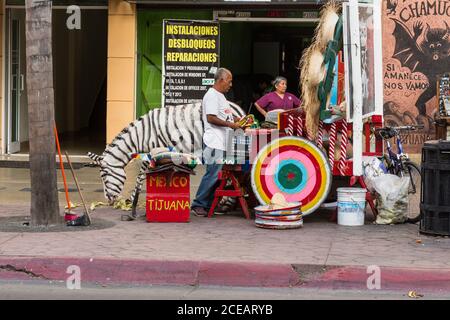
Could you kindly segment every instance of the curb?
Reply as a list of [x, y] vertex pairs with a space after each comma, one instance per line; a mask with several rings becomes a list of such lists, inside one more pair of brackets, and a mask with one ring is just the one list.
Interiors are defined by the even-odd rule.
[[[374, 271], [362, 266], [331, 266], [309, 265], [274, 264], [195, 261], [128, 260], [122, 259], [96, 259], [69, 257], [11, 257], [1, 256], [0, 261], [0, 280], [30, 280], [65, 281], [74, 273], [67, 270], [71, 266], [79, 266], [82, 282], [104, 285], [169, 285], [192, 286], [220, 286], [297, 288], [343, 290], [368, 290], [368, 282], [374, 284], [373, 277]], [[423, 292], [450, 292], [450, 269], [423, 269], [380, 267], [380, 290], [387, 290], [408, 292], [412, 290]]]
[[66, 281], [74, 272], [67, 272], [69, 266], [79, 266], [82, 282], [105, 284], [174, 285], [187, 285], [191, 286], [202, 285], [255, 287], [289, 287], [296, 286], [299, 281], [298, 275], [290, 265], [249, 263], [178, 261], [141, 260], [101, 259], [50, 257], [0, 257], [0, 280], [49, 280]]
[[[409, 268], [379, 267], [379, 289], [390, 291], [402, 291], [406, 293], [413, 291], [441, 293], [450, 293], [450, 269], [417, 269]], [[375, 273], [374, 269], [358, 266], [342, 266], [331, 269], [320, 276], [306, 283], [303, 287], [306, 288], [344, 290], [372, 290], [368, 288], [370, 287], [376, 292], [376, 281], [374, 277]]]

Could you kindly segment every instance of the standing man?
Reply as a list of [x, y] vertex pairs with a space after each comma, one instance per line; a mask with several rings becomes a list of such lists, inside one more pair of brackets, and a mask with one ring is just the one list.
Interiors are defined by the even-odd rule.
[[204, 125], [203, 144], [204, 142], [203, 158], [206, 165], [206, 172], [202, 179], [194, 201], [191, 207], [191, 212], [197, 216], [207, 216], [209, 210], [212, 204], [217, 181], [218, 181], [218, 174], [222, 168], [222, 161], [225, 150], [226, 128], [236, 129], [240, 126], [234, 121], [238, 120], [233, 117], [231, 108], [224, 95], [229, 91], [232, 85], [232, 75], [230, 71], [224, 68], [219, 68], [215, 75], [215, 83], [207, 92], [204, 97], [202, 103], [202, 118]]

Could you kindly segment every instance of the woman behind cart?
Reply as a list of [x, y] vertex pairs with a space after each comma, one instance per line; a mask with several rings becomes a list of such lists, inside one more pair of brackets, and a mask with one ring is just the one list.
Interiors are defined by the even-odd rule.
[[266, 117], [267, 112], [279, 109], [288, 110], [300, 107], [300, 100], [294, 95], [290, 93], [286, 92], [287, 86], [287, 79], [281, 76], [277, 76], [273, 82], [275, 90], [271, 92], [266, 94], [255, 102], [255, 106], [260, 113], [265, 117]]

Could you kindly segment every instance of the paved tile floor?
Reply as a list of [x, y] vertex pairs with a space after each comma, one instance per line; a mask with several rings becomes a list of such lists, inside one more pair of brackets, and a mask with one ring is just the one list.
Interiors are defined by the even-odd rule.
[[[93, 216], [113, 221], [116, 225], [111, 228], [97, 231], [50, 233], [0, 233], [0, 256], [44, 256], [134, 259], [190, 260], [217, 261], [333, 265], [371, 265], [419, 268], [450, 268], [450, 239], [442, 237], [430, 237], [419, 234], [418, 225], [407, 224], [382, 226], [371, 224], [369, 215], [365, 226], [355, 227], [343, 227], [329, 221], [330, 212], [324, 211], [315, 213], [304, 218], [304, 228], [295, 230], [267, 230], [256, 228], [252, 220], [245, 220], [241, 214], [233, 214], [208, 218], [191, 217], [190, 223], [146, 223], [143, 219], [131, 222], [120, 222], [121, 211], [110, 208], [99, 208], [93, 212]], [[25, 169], [10, 169], [0, 168], [0, 217], [25, 215], [29, 214], [29, 202], [30, 192], [21, 190], [29, 187], [29, 171]], [[75, 171], [82, 186], [84, 195], [88, 202], [104, 200], [97, 168], [84, 168]], [[195, 194], [202, 172], [192, 178], [191, 197]], [[72, 202], [80, 202], [77, 193], [71, 192]], [[60, 202], [62, 206], [65, 201], [64, 194], [60, 192]], [[76, 188], [71, 178], [69, 184], [71, 188]], [[144, 209], [140, 209], [140, 213], [144, 214]], [[58, 188], [62, 188], [61, 181]]]

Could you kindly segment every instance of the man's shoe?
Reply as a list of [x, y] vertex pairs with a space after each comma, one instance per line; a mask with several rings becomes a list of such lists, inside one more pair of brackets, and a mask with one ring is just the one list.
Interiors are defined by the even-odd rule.
[[206, 208], [200, 207], [195, 207], [191, 208], [191, 213], [195, 215], [196, 216], [201, 217], [205, 217], [209, 214], [208, 213], [205, 209]]
[[214, 211], [214, 215], [225, 215], [226, 213], [226, 211], [225, 210], [221, 210], [219, 209]]
[[214, 212], [215, 215], [223, 215], [228, 213], [232, 210], [231, 209], [228, 205], [219, 205]]

